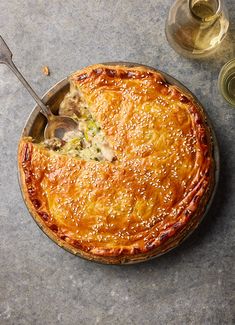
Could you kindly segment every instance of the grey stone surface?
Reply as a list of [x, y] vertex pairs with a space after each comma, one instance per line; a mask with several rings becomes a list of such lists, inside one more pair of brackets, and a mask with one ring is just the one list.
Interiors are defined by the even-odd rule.
[[[108, 0], [66, 1], [0, 0], [0, 32], [14, 53], [15, 62], [33, 86], [41, 95], [56, 82], [76, 69], [93, 63], [120, 60], [133, 61], [157, 67], [177, 78], [196, 94], [205, 107], [215, 127], [221, 150], [221, 176], [218, 191], [208, 217], [192, 237], [176, 250], [148, 263], [130, 266], [105, 266], [83, 260], [64, 251], [47, 238], [36, 225], [24, 205], [18, 185], [16, 159], [18, 141], [26, 119], [35, 104], [7, 67], [0, 65], [0, 241], [0, 325], [43, 324], [178, 324], [232, 324], [234, 299], [234, 262], [235, 164], [235, 111], [222, 100], [217, 89], [218, 73], [223, 64], [235, 55], [235, 0], [227, 0], [231, 22], [230, 34], [213, 57], [206, 60], [189, 60], [181, 57], [170, 48], [165, 38], [164, 25], [167, 13], [172, 1], [156, 0]], [[40, 68], [47, 64], [52, 72], [49, 78], [43, 75]]]

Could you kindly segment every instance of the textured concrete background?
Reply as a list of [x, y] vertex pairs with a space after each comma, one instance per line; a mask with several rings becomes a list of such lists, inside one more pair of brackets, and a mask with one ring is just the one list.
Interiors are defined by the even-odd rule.
[[[234, 276], [233, 259], [235, 199], [234, 195], [235, 183], [235, 111], [224, 102], [217, 91], [217, 79], [220, 68], [227, 60], [235, 56], [235, 0], [227, 0], [232, 24], [230, 34], [216, 54], [209, 60], [188, 60], [177, 55], [167, 44], [164, 33], [164, 25], [167, 12], [172, 1], [158, 0], [146, 0], [66, 1], [0, 0], [0, 32], [12, 50], [15, 62], [40, 95], [55, 83], [73, 71], [86, 65], [99, 62], [121, 60], [138, 62], [159, 68], [179, 79], [195, 93], [204, 105], [215, 127], [221, 150], [221, 176], [219, 188], [214, 203], [206, 220], [195, 234], [179, 248], [153, 261], [144, 264], [123, 267], [100, 265], [85, 261], [64, 251], [47, 238], [36, 225], [30, 216], [22, 200], [18, 185], [16, 161], [17, 144], [26, 119], [35, 103], [7, 67], [0, 66], [0, 208], [0, 324], [33, 324], [37, 325], [46, 324], [180, 324], [233, 324], [233, 318]], [[48, 78], [40, 72], [43, 65], [49, 65], [52, 75]]]

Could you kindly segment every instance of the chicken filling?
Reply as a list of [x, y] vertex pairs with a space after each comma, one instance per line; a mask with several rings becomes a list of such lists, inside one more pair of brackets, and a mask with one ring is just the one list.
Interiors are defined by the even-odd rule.
[[60, 106], [58, 115], [69, 116], [75, 119], [78, 123], [78, 130], [65, 133], [63, 139], [55, 138], [43, 141], [44, 146], [55, 151], [75, 157], [79, 157], [85, 160], [89, 160], [104, 161], [102, 160], [114, 161], [115, 157], [113, 151], [110, 147], [105, 138], [105, 136], [98, 124], [94, 119], [85, 104], [81, 100], [77, 91], [70, 91], [65, 97]]

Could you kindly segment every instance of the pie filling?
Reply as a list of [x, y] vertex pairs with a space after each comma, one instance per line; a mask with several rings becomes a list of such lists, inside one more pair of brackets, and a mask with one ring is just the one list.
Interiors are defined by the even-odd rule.
[[47, 139], [42, 144], [47, 148], [58, 152], [62, 154], [66, 154], [74, 157], [78, 157], [87, 161], [89, 160], [102, 161], [106, 160], [110, 162], [114, 161], [115, 157], [112, 149], [106, 140], [103, 132], [98, 124], [92, 116], [86, 104], [82, 102], [78, 92], [71, 90], [65, 97], [60, 106], [58, 115], [69, 116], [78, 122], [78, 129], [75, 131], [69, 131], [65, 133], [62, 139], [57, 138]]

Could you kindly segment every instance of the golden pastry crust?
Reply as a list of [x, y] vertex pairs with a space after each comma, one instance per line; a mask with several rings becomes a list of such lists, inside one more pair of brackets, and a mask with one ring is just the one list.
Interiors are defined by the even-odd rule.
[[18, 157], [21, 183], [25, 200], [36, 221], [42, 226], [45, 232], [62, 246], [84, 257], [110, 263], [136, 261], [162, 253], [177, 245], [200, 221], [212, 191], [214, 181], [214, 170], [211, 135], [202, 111], [193, 100], [176, 87], [168, 84], [159, 73], [142, 67], [135, 67], [96, 65], [84, 69], [73, 74], [70, 79], [71, 87], [77, 89], [82, 99], [87, 105], [93, 116], [97, 120], [117, 158], [115, 162], [101, 161], [88, 161], [59, 154], [32, 142], [31, 138], [24, 138], [20, 141]]

